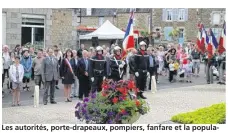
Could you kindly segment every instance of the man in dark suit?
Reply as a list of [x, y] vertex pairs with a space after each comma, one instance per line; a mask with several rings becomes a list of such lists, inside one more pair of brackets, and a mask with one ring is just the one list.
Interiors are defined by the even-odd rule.
[[48, 54], [48, 56], [43, 59], [41, 67], [41, 71], [42, 79], [44, 84], [45, 92], [44, 90], [43, 101], [44, 105], [47, 105], [48, 100], [48, 91], [50, 88], [50, 103], [52, 104], [56, 104], [56, 102], [54, 100], [54, 96], [56, 81], [57, 81], [59, 76], [58, 75], [59, 72], [58, 61], [53, 55], [53, 51], [51, 48], [47, 50]]
[[77, 70], [79, 82], [79, 99], [82, 100], [84, 94], [84, 97], [88, 97], [90, 89], [90, 83], [88, 71], [89, 67], [89, 61], [87, 57], [88, 56], [88, 52], [85, 50], [83, 50], [82, 53], [82, 59], [81, 57], [78, 61], [78, 67], [77, 69], [79, 70]]

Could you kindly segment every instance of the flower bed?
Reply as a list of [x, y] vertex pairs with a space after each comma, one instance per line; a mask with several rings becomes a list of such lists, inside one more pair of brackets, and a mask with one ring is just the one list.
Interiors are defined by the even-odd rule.
[[186, 124], [225, 124], [226, 118], [226, 114], [225, 103], [220, 103], [222, 104], [215, 104], [209, 107], [202, 108], [192, 112], [185, 113], [179, 114], [175, 116], [173, 116], [171, 120], [174, 122]]
[[75, 115], [79, 120], [84, 121], [91, 124], [93, 123], [98, 124], [125, 124], [129, 123], [129, 124], [133, 123], [138, 120], [139, 116], [145, 114], [149, 111], [149, 107], [145, 100], [137, 98], [138, 89], [136, 87], [134, 82], [132, 81], [124, 81], [122, 80], [118, 82], [115, 82], [111, 80], [104, 80], [102, 87], [103, 88], [101, 92], [92, 94], [87, 98], [84, 98], [83, 102], [81, 102], [77, 103], [76, 107]]

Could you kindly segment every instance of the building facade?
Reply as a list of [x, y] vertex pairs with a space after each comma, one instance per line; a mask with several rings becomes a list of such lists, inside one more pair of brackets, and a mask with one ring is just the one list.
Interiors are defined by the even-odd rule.
[[32, 45], [36, 48], [46, 48], [55, 45], [60, 45], [60, 47], [67, 46], [72, 48], [76, 47], [77, 37], [77, 33], [76, 28], [77, 24], [77, 14], [75, 13], [75, 9], [54, 9], [48, 8], [50, 9], [38, 8], [2, 8], [2, 32], [3, 36], [2, 43], [10, 46], [10, 48], [14, 48], [16, 44], [27, 45]]
[[[168, 41], [174, 41], [170, 34], [174, 29], [178, 29], [179, 33], [176, 38], [179, 43], [182, 43], [192, 41], [194, 42], [196, 39], [198, 28], [197, 26], [199, 22], [203, 23], [206, 29], [211, 28], [217, 38], [221, 34], [222, 26], [225, 19], [226, 12], [225, 8], [205, 8], [201, 9], [191, 8], [187, 9], [187, 8], [156, 8], [152, 9], [146, 8], [143, 9], [137, 8], [133, 10], [135, 10], [134, 24], [134, 30], [136, 30], [140, 33], [150, 33], [150, 29], [151, 21], [150, 19], [152, 14], [152, 25], [154, 33], [160, 33], [161, 37], [155, 38], [155, 42]], [[128, 22], [130, 9], [124, 8], [126, 9], [122, 9], [112, 8], [108, 9], [88, 8], [90, 9], [83, 8], [78, 15], [80, 20], [79, 23], [85, 27], [93, 28], [97, 28], [104, 23], [107, 19], [120, 29], [125, 30]]]

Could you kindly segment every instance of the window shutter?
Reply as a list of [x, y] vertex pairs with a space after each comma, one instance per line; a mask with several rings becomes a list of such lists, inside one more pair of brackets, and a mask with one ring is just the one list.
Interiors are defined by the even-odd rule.
[[173, 21], [178, 21], [179, 19], [178, 20], [179, 13], [179, 9], [178, 8], [174, 8], [173, 11]]
[[185, 21], [188, 21], [188, 9], [186, 7], [185, 12], [185, 19], [184, 17]]
[[166, 12], [166, 8], [163, 8], [162, 20], [165, 21], [166, 21], [166, 15], [167, 17]]

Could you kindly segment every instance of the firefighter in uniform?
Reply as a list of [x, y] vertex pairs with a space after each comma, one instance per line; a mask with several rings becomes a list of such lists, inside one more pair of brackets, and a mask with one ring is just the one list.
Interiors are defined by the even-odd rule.
[[215, 54], [211, 56], [208, 56], [208, 60], [206, 68], [206, 79], [208, 84], [213, 84], [213, 68], [212, 70], [213, 66], [215, 66], [216, 59], [216, 55]]
[[121, 54], [121, 48], [119, 46], [115, 46], [114, 49], [114, 54], [112, 58], [111, 56], [110, 63], [110, 71], [111, 73], [110, 78], [114, 80], [114, 81], [118, 81], [122, 79], [123, 78], [123, 74], [124, 70], [123, 69], [126, 63], [120, 59], [122, 58]]
[[218, 59], [219, 65], [218, 69], [219, 73], [219, 80], [218, 84], [224, 84], [225, 86], [225, 83], [223, 79], [224, 77], [225, 72], [226, 60], [226, 54], [224, 51], [219, 57], [219, 61]]
[[107, 63], [104, 56], [103, 55], [103, 48], [100, 46], [99, 45], [96, 49], [96, 55], [91, 58], [90, 61], [89, 76], [91, 77], [92, 87], [92, 91], [93, 93], [97, 91], [98, 92], [100, 92], [102, 89], [102, 83], [105, 78], [107, 74], [107, 67], [106, 63]]
[[149, 56], [146, 52], [146, 44], [143, 40], [141, 43], [140, 41], [140, 49], [139, 49], [137, 54], [135, 56], [135, 74], [137, 87], [138, 87], [140, 91], [139, 90], [138, 96], [144, 99], [146, 99], [145, 95], [144, 97], [143, 95], [143, 91], [144, 91], [147, 79], [147, 76], [149, 76]]

